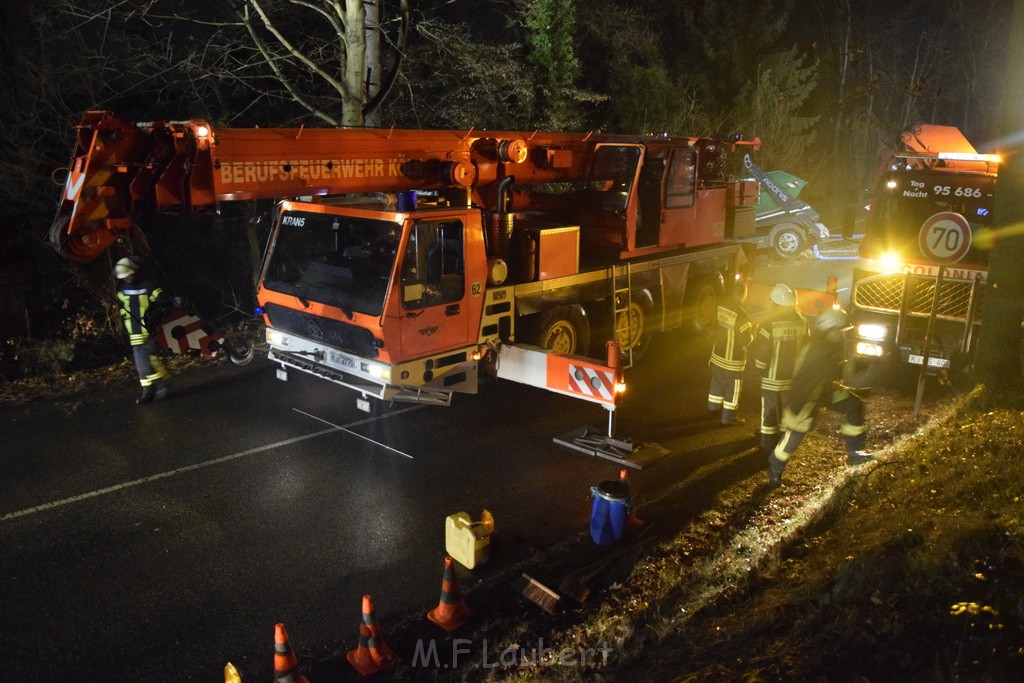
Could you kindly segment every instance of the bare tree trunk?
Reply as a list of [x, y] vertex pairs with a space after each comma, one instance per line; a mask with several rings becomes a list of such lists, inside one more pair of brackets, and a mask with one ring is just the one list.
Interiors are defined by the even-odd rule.
[[362, 0], [345, 0], [344, 40], [346, 48], [346, 57], [344, 69], [344, 80], [347, 86], [342, 105], [342, 126], [360, 126], [364, 125], [363, 107], [367, 100], [366, 93], [366, 11]]
[[901, 123], [904, 129], [906, 129], [918, 122], [909, 120], [914, 109], [916, 96], [910, 92], [911, 88], [915, 87], [919, 79], [919, 68], [921, 60], [921, 52], [926, 33], [922, 32], [914, 58], [914, 62], [909, 81], [906, 86], [908, 89], [905, 98], [903, 114]]
[[1014, 147], [1004, 154], [1004, 164], [1000, 167], [995, 207], [995, 245], [991, 255], [988, 285], [985, 294], [985, 309], [978, 355], [978, 380], [989, 390], [1000, 391], [1019, 384], [1021, 377], [1021, 325], [1024, 314], [1024, 237], [1020, 226], [1024, 225], [1024, 147], [1019, 140], [1019, 133], [1024, 127], [1024, 43], [1017, 39], [1024, 31], [1024, 0], [1015, 0], [1011, 30], [1007, 34], [1012, 37], [1009, 49], [1004, 96], [1000, 120], [1001, 136], [1004, 141], [1014, 140]]
[[[366, 5], [366, 49], [365, 53], [366, 71], [366, 98], [367, 102], [374, 100], [381, 86], [382, 70], [380, 44], [380, 11], [379, 0], [370, 0]], [[365, 125], [379, 127], [380, 123], [379, 110], [375, 109], [365, 112]]]

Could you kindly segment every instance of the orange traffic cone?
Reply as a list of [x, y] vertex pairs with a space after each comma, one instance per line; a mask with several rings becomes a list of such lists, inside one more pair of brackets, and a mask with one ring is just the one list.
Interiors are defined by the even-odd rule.
[[463, 602], [455, 574], [453, 557], [447, 556], [445, 560], [440, 600], [438, 606], [426, 614], [428, 619], [446, 631], [451, 632], [457, 629], [472, 617], [472, 612], [467, 605]]
[[370, 595], [364, 595], [362, 599], [362, 621], [359, 627], [359, 639], [357, 647], [347, 653], [346, 658], [361, 676], [368, 677], [391, 665], [396, 659], [395, 653], [391, 649], [384, 641], [380, 633], [380, 628], [375, 618]]
[[275, 650], [274, 663], [275, 683], [308, 683], [307, 679], [303, 676], [298, 666], [296, 657], [291, 648], [286, 630], [283, 624], [278, 623], [275, 628]]

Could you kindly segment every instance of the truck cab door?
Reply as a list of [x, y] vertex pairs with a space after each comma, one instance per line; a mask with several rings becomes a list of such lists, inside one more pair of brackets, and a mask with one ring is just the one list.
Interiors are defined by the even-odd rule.
[[470, 329], [470, 312], [467, 304], [465, 226], [459, 217], [417, 221], [410, 233], [400, 267], [400, 304], [402, 315], [400, 326], [401, 358], [408, 359], [420, 357], [441, 351], [465, 346], [476, 340], [476, 329]]
[[697, 158], [695, 148], [674, 148], [672, 152], [665, 184], [663, 223], [661, 230], [661, 244], [695, 244], [694, 228], [696, 219], [695, 199], [697, 194], [696, 179]]
[[667, 148], [660, 150], [648, 150], [642, 165], [638, 187], [638, 215], [635, 240], [637, 248], [659, 245], [662, 222], [664, 218], [662, 197], [668, 154]]

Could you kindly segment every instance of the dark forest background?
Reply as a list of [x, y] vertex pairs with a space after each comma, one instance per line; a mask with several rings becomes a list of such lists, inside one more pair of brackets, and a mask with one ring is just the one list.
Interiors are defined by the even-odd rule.
[[[0, 7], [1, 94], [0, 145], [0, 378], [38, 371], [32, 364], [60, 367], [97, 363], [116, 346], [110, 258], [87, 266], [65, 264], [45, 243], [73, 145], [74, 127], [86, 109], [107, 109], [128, 120], [205, 118], [218, 127], [359, 125], [434, 128], [548, 129], [686, 135], [741, 135], [764, 140], [758, 161], [765, 169], [783, 169], [809, 181], [805, 194], [833, 232], [856, 233], [881, 145], [894, 143], [901, 131], [918, 122], [956, 125], [982, 150], [998, 149], [996, 117], [1004, 89], [1010, 3], [997, 0], [386, 0], [369, 5], [351, 0], [25, 0]], [[171, 289], [193, 301], [201, 313], [223, 325], [246, 314], [253, 302], [252, 269], [263, 248], [266, 206], [225, 204], [222, 216], [189, 221], [169, 217], [149, 218], [132, 249], [153, 250], [154, 264]]]

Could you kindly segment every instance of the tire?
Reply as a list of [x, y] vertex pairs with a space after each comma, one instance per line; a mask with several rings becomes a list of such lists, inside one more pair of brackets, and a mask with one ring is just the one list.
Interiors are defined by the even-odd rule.
[[[649, 349], [653, 335], [651, 328], [651, 314], [654, 309], [652, 298], [647, 290], [632, 293], [630, 309], [626, 312], [622, 312], [622, 316], [628, 315], [630, 319], [630, 327], [631, 339], [616, 338], [620, 345], [620, 356], [626, 359], [629, 355], [629, 349], [632, 348], [632, 358], [634, 362], [640, 359]], [[618, 319], [613, 324], [613, 330], [618, 329]]]
[[235, 365], [241, 366], [247, 364], [253, 359], [255, 351], [255, 346], [251, 340], [233, 340], [225, 342], [225, 346], [229, 360]]
[[807, 247], [806, 239], [800, 230], [794, 226], [786, 225], [781, 228], [775, 233], [771, 243], [770, 250], [773, 257], [779, 260], [792, 260], [804, 251]]
[[589, 322], [583, 309], [576, 304], [549, 309], [538, 314], [532, 340], [536, 345], [562, 354], [577, 355], [585, 355], [589, 352], [590, 338], [590, 329]]
[[70, 220], [70, 216], [59, 216], [51, 225], [48, 234], [47, 240], [50, 246], [62, 254], [64, 254], [64, 248], [67, 237], [65, 231]]
[[717, 325], [717, 313], [718, 299], [722, 290], [709, 280], [702, 280], [695, 283], [696, 288], [692, 296], [687, 296], [687, 310], [693, 312], [690, 316], [690, 324], [694, 332], [701, 333], [712, 328]]

